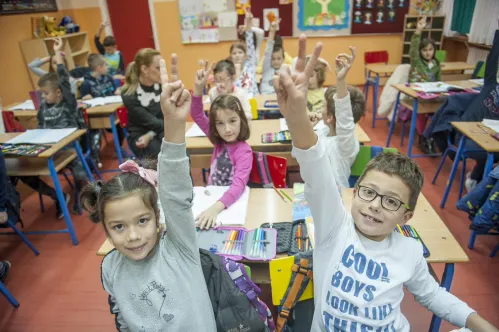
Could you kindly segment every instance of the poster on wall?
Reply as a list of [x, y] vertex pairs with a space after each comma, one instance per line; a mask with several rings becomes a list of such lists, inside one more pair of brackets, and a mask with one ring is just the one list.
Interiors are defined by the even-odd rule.
[[29, 13], [58, 11], [56, 0], [0, 0], [0, 15], [16, 14]]
[[279, 9], [277, 8], [266, 8], [268, 9], [264, 9], [263, 13], [264, 21], [264, 29], [265, 31], [269, 31], [270, 29], [271, 23], [278, 19], [279, 19]]
[[302, 31], [329, 31], [350, 29], [351, 22], [350, 11], [350, 0], [298, 0], [298, 29]]
[[236, 9], [238, 14], [241, 15], [245, 15], [245, 13], [246, 9], [251, 7], [251, 0], [236, 0]]

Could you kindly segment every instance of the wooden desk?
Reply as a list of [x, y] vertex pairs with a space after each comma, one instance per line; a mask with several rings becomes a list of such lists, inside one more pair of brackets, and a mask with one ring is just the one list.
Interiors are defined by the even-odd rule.
[[[268, 112], [279, 112], [279, 109], [274, 107], [265, 107], [265, 102], [269, 100], [277, 101], [277, 98], [275, 94], [270, 94], [272, 95], [257, 95], [253, 97], [257, 101], [257, 105], [258, 111], [263, 113]], [[210, 111], [211, 103], [205, 103], [203, 104], [204, 108], [204, 111], [206, 112]], [[203, 96], [203, 101], [205, 97], [207, 96]]]
[[[117, 125], [119, 125], [119, 120], [116, 114], [117, 109], [124, 105], [121, 103], [114, 103], [100, 106], [92, 107], [86, 109], [89, 122], [89, 129], [93, 129], [97, 130], [102, 129], [111, 129], [116, 152], [120, 165], [123, 161], [123, 157], [117, 131]], [[37, 128], [37, 110], [16, 110], [11, 112], [13, 112], [14, 116], [21, 124], [26, 129], [33, 129]], [[13, 107], [19, 103], [16, 103], [8, 107]]]
[[[26, 234], [34, 234], [69, 233], [73, 244], [77, 246], [78, 242], [76, 235], [68, 209], [59, 179], [58, 172], [68, 165], [72, 161], [78, 156], [90, 181], [95, 181], [83, 155], [78, 141], [80, 137], [86, 133], [86, 130], [77, 130], [67, 136], [55, 144], [51, 144], [50, 148], [35, 157], [20, 157], [9, 155], [5, 155], [6, 168], [8, 176], [49, 176], [52, 178], [59, 203], [62, 208], [67, 228], [62, 230], [52, 231], [43, 231], [23, 232]], [[23, 133], [6, 133], [0, 135], [0, 145], [6, 142]], [[73, 143], [74, 150], [60, 150]]]
[[[397, 97], [394, 109], [393, 119], [397, 119], [397, 114], [400, 103], [401, 104], [413, 112], [411, 119], [409, 134], [408, 153], [408, 157], [412, 158], [432, 156], [436, 156], [441, 154], [425, 155], [426, 154], [414, 155], [412, 152], [416, 127], [417, 114], [432, 114], [436, 112], [441, 105], [441, 102], [437, 101], [432, 101], [420, 100], [418, 97], [418, 91], [413, 90], [412, 85], [408, 86], [405, 84], [394, 84], [393, 87], [399, 91]], [[459, 81], [449, 81], [443, 82], [448, 84], [458, 86], [466, 89], [470, 89], [479, 86], [478, 84], [467, 80], [463, 80]], [[397, 121], [392, 121], [390, 125], [386, 146], [389, 147], [392, 135]], [[401, 94], [409, 96], [412, 100], [401, 100]]]
[[499, 141], [490, 136], [496, 132], [489, 128], [483, 129], [478, 126], [479, 122], [451, 122], [451, 124], [456, 130], [462, 134], [462, 136], [459, 142], [455, 157], [440, 206], [442, 208], [444, 208], [452, 186], [453, 181], [456, 175], [460, 160], [459, 156], [463, 155], [466, 140], [470, 139], [480, 147], [487, 152], [487, 160], [484, 173], [484, 176], [487, 176], [493, 168], [494, 158], [494, 153], [499, 152]]
[[[400, 64], [386, 64], [378, 63], [376, 64], [367, 64], [365, 67], [366, 76], [365, 91], [366, 98], [367, 100], [370, 85], [373, 85], [373, 114], [372, 127], [374, 128], [377, 120], [383, 120], [386, 118], [380, 118], [376, 117], [378, 102], [378, 94], [380, 83], [380, 79], [386, 80], [395, 70]], [[464, 70], [473, 70], [475, 66], [462, 62], [447, 62], [441, 64], [442, 75], [441, 79], [444, 81], [459, 80], [471, 79], [471, 74], [464, 75]], [[371, 77], [373, 73], [375, 77]]]
[[[262, 134], [270, 132], [280, 132], [280, 119], [273, 119], [271, 120], [266, 120], [250, 121], [250, 127], [251, 135], [247, 142], [254, 151], [259, 151], [286, 158], [288, 162], [288, 166], [298, 165], [296, 159], [291, 156], [292, 144], [272, 143], [262, 143], [261, 138]], [[191, 158], [191, 167], [196, 168], [206, 168], [210, 166], [211, 156], [213, 149], [213, 145], [207, 137], [188, 137], [186, 139], [187, 149]], [[360, 143], [369, 143], [370, 139], [363, 129], [357, 124], [355, 131], [356, 136]], [[192, 124], [187, 123], [187, 131]]]

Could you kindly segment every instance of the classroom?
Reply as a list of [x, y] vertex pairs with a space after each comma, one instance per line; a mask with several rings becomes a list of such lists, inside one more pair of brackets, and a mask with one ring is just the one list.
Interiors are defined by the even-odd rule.
[[0, 182], [0, 331], [347, 331], [448, 331], [499, 332], [499, 106], [499, 1], [493, 0], [0, 0]]

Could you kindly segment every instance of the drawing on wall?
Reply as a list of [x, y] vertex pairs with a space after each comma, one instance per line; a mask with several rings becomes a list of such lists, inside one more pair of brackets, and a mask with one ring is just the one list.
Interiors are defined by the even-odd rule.
[[362, 12], [357, 10], [357, 11], [354, 12], [354, 22], [352, 23], [362, 23]]
[[382, 11], [378, 11], [377, 13], [377, 17], [376, 22], [379, 23], [384, 23], [384, 12]]
[[269, 31], [271, 23], [278, 19], [279, 17], [279, 9], [277, 8], [267, 8], [263, 10], [264, 30], [267, 31]]
[[350, 0], [299, 0], [298, 24], [299, 30], [330, 30], [335, 29], [340, 30], [349, 28], [351, 19], [350, 18]]
[[390, 22], [394, 22], [396, 18], [396, 12], [394, 10], [390, 10], [388, 13], [388, 21]]
[[396, 0], [388, 0], [387, 7], [389, 8], [393, 8], [395, 7], [394, 2]]
[[355, 8], [362, 8], [363, 4], [362, 3], [363, 0], [355, 0]]
[[245, 15], [245, 12], [246, 8], [250, 8], [251, 6], [251, 1], [249, 0], [236, 0], [236, 9], [238, 14], [241, 15]]
[[364, 24], [370, 25], [371, 23], [372, 25], [372, 12], [368, 11], [364, 12]]
[[366, 8], [373, 8], [373, 1], [375, 0], [366, 0]]

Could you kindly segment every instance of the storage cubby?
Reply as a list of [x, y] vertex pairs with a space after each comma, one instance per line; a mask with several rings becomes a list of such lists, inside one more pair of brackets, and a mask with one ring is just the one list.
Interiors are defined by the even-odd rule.
[[[430, 38], [434, 40], [436, 44], [436, 49], [439, 50], [442, 48], [444, 33], [443, 29], [445, 24], [445, 16], [428, 16], [427, 19], [427, 23], [425, 27], [422, 32], [422, 38]], [[402, 63], [406, 64], [410, 63], [409, 51], [410, 49], [410, 41], [412, 37], [416, 30], [417, 23], [422, 16], [416, 15], [406, 15], [404, 21], [403, 41], [402, 59]]]

